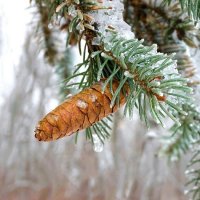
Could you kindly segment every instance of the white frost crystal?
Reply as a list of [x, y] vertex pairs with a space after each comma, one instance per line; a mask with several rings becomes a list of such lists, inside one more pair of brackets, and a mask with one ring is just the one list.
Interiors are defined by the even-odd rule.
[[100, 45], [100, 38], [99, 37], [95, 37], [92, 42], [92, 45]]
[[83, 109], [87, 108], [88, 104], [82, 100], [78, 100], [76, 104], [79, 108], [83, 108]]
[[125, 71], [124, 74], [126, 77], [133, 78], [133, 76], [129, 71]]
[[56, 121], [58, 121], [59, 117], [57, 115], [53, 115], [53, 119]]
[[89, 96], [89, 99], [93, 102], [95, 102], [97, 98], [97, 96], [92, 94]]
[[70, 16], [71, 15], [73, 17], [75, 17], [77, 14], [77, 10], [76, 10], [74, 5], [70, 5], [68, 8], [68, 12]]
[[103, 3], [99, 5], [108, 8], [106, 9], [102, 9], [95, 11], [90, 12], [90, 14], [94, 19], [94, 21], [97, 25], [98, 23], [98, 29], [97, 31], [104, 35], [105, 38], [108, 34], [109, 37], [109, 32], [106, 30], [110, 27], [116, 32], [120, 35], [127, 39], [133, 39], [134, 37], [134, 35], [132, 31], [131, 33], [131, 28], [123, 19], [123, 14], [124, 8], [123, 1], [117, 0], [112, 1], [110, 0], [103, 0]]

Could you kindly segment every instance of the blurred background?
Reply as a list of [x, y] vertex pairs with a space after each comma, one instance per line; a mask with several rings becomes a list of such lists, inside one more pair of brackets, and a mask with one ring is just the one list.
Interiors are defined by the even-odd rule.
[[[84, 134], [81, 134], [76, 145], [74, 136], [66, 137], [55, 142], [46, 143], [38, 142], [34, 137], [34, 129], [39, 119], [56, 106], [63, 98], [60, 92], [62, 80], [54, 67], [48, 65], [43, 56], [44, 52], [39, 46], [41, 42], [35, 36], [34, 21], [36, 17], [35, 9], [31, 8], [29, 2], [24, 0], [12, 1], [6, 1], [0, 0], [0, 118], [1, 125], [0, 132], [0, 200], [112, 200], [185, 200], [184, 190], [185, 178], [184, 172], [190, 156], [184, 156], [181, 160], [170, 163], [165, 156], [159, 156], [158, 153], [163, 143], [160, 136], [167, 132], [154, 124], [148, 131], [140, 120], [136, 110], [132, 120], [124, 119], [121, 111], [114, 115], [114, 127], [110, 138], [105, 144], [102, 152], [95, 152], [91, 143], [85, 140]], [[76, 46], [70, 52], [71, 68], [79, 59]]]

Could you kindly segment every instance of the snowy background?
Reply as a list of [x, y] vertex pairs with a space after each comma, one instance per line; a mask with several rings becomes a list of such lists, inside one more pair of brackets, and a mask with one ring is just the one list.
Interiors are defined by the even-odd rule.
[[94, 152], [91, 144], [81, 137], [79, 139], [78, 144], [74, 145], [74, 137], [64, 138], [58, 141], [50, 143], [40, 143], [35, 140], [34, 135], [34, 129], [37, 122], [42, 116], [56, 106], [59, 102], [58, 93], [60, 84], [54, 72], [55, 70], [46, 64], [33, 39], [33, 27], [31, 23], [34, 17], [32, 10], [29, 7], [29, 2], [24, 0], [12, 1], [6, 1], [0, 0], [0, 120], [1, 124], [0, 135], [0, 200], [24, 200], [28, 199], [33, 200], [50, 200], [123, 200], [182, 200], [187, 199], [184, 195], [184, 185], [185, 181], [184, 172], [188, 157], [178, 162], [169, 164], [166, 159], [157, 155], [160, 148], [161, 143], [158, 137], [164, 131], [157, 127], [151, 130], [147, 130], [139, 120], [136, 113], [132, 121], [123, 119], [121, 113], [116, 114], [114, 122], [114, 128], [111, 139], [107, 141], [103, 151], [99, 153]]

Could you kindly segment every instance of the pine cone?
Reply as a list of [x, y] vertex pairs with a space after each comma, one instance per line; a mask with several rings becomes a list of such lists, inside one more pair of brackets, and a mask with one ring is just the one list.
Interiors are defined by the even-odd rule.
[[[116, 111], [120, 106], [124, 105], [126, 100], [125, 96], [128, 91], [128, 87], [129, 86], [125, 85], [125, 94], [120, 93], [120, 100], [119, 105], [115, 104], [111, 109], [110, 105], [112, 96], [110, 89], [109, 84], [107, 86], [103, 94], [102, 91], [103, 79], [101, 81], [75, 95], [68, 99], [45, 116], [39, 123], [35, 131], [35, 137], [40, 141], [49, 141], [56, 140], [65, 136], [68, 136], [78, 131], [86, 128], [99, 121], [103, 118]], [[118, 87], [119, 83], [118, 81], [113, 81], [112, 88], [114, 93]]]

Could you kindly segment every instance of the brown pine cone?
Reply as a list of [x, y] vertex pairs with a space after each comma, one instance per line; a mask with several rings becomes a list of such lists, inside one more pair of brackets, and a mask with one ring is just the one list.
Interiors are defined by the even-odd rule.
[[[107, 86], [104, 93], [102, 93], [103, 79], [101, 81], [75, 95], [68, 99], [45, 116], [39, 123], [35, 131], [35, 137], [40, 141], [49, 141], [56, 140], [65, 136], [68, 136], [78, 131], [86, 128], [99, 121], [103, 118], [116, 111], [120, 106], [124, 105], [126, 100], [124, 94], [120, 93], [120, 98], [119, 107], [116, 103], [111, 109], [110, 105], [112, 96], [110, 89], [109, 84]], [[113, 81], [112, 88], [114, 92], [115, 92], [119, 85], [119, 81]], [[128, 87], [129, 86], [125, 85], [125, 93], [128, 93]]]

